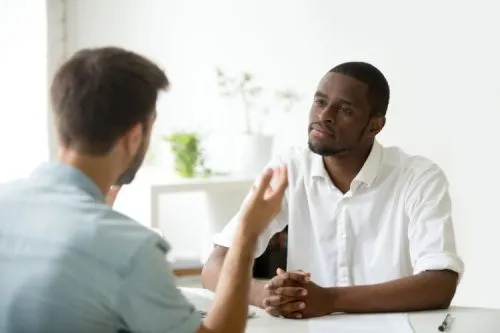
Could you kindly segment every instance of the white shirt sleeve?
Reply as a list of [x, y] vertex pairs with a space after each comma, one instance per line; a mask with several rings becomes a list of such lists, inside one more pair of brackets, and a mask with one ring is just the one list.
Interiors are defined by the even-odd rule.
[[451, 213], [452, 209], [447, 180], [442, 170], [437, 165], [433, 165], [424, 172], [414, 178], [409, 187], [409, 191], [406, 203], [410, 220], [408, 232], [411, 258], [415, 274], [429, 270], [452, 270], [462, 276], [464, 268], [463, 263], [457, 254], [453, 224]]
[[[267, 248], [269, 242], [273, 235], [283, 230], [288, 225], [288, 207], [287, 203], [288, 189], [283, 200], [281, 210], [265, 231], [260, 235], [256, 249], [255, 258], [261, 256]], [[231, 246], [235, 234], [241, 221], [242, 211], [252, 194], [252, 190], [250, 190], [240, 207], [240, 209], [225, 227], [222, 231], [216, 234], [213, 239], [214, 244], [217, 245], [229, 248]], [[283, 165], [284, 163], [282, 159], [277, 158], [269, 163], [267, 167], [275, 167]], [[258, 178], [254, 184], [258, 184], [259, 180]]]

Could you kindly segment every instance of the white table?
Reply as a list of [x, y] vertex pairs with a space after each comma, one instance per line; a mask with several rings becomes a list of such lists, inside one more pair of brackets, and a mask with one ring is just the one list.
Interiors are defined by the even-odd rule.
[[[453, 307], [447, 310], [416, 312], [409, 314], [409, 319], [415, 333], [426, 333], [439, 332], [438, 327], [447, 313], [451, 313], [454, 319], [450, 327], [446, 332], [455, 333], [500, 333], [500, 310], [462, 307]], [[310, 330], [310, 326], [307, 320], [294, 320], [275, 318], [269, 315], [262, 310], [255, 307], [251, 307], [258, 315], [254, 318], [248, 320], [247, 333], [265, 333], [269, 332], [278, 333], [299, 333], [306, 332], [315, 333]], [[181, 288], [188, 298], [192, 295], [196, 297], [212, 298], [213, 294], [209, 291], [197, 288]], [[327, 333], [343, 333], [341, 332], [324, 332]]]

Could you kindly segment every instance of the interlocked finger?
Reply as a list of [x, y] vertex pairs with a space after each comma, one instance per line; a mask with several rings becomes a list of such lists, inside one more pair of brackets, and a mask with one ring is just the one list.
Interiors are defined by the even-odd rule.
[[280, 317], [281, 315], [281, 314], [278, 309], [279, 308], [271, 307], [266, 307], [265, 310], [269, 315], [276, 317]]
[[264, 299], [263, 303], [264, 307], [279, 307], [287, 303], [291, 302], [295, 300], [295, 298], [285, 296], [281, 295], [272, 295]]
[[273, 293], [277, 295], [296, 297], [301, 296], [306, 296], [307, 294], [307, 289], [300, 287], [288, 287], [284, 286], [286, 287], [279, 287], [275, 289]]
[[292, 283], [306, 283], [310, 280], [309, 276], [303, 273], [299, 272], [286, 272], [281, 275], [277, 276], [269, 281], [269, 282], [266, 287], [268, 290], [275, 289], [281, 287], [286, 287], [292, 285], [294, 284]]
[[289, 314], [301, 311], [305, 308], [305, 303], [302, 301], [293, 301], [295, 302], [291, 302], [284, 304], [282, 304], [279, 308], [280, 312], [284, 314]]

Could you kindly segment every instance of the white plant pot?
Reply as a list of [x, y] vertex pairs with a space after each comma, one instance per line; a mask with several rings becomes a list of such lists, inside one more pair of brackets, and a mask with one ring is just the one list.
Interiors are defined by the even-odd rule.
[[254, 135], [243, 135], [240, 146], [238, 160], [236, 166], [235, 174], [244, 177], [256, 177], [270, 161], [273, 148], [274, 139], [272, 136]]

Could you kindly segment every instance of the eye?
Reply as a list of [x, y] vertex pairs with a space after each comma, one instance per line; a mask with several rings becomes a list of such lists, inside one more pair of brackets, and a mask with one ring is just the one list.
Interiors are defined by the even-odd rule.
[[320, 98], [316, 98], [314, 101], [314, 104], [321, 108], [326, 106], [327, 103], [326, 100]]
[[339, 110], [343, 115], [348, 116], [352, 116], [353, 114], [353, 110], [350, 108], [345, 106], [341, 106]]

